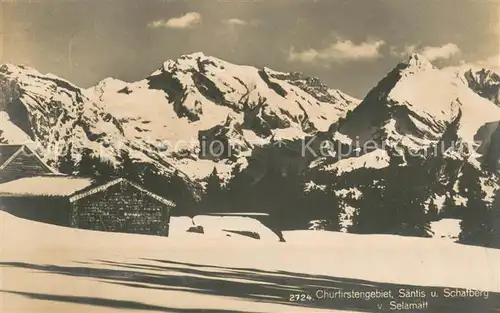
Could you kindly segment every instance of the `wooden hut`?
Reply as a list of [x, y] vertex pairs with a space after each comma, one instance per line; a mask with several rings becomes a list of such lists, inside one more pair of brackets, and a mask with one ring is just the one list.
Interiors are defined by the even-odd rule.
[[25, 177], [47, 175], [55, 175], [59, 173], [46, 164], [35, 152], [26, 145], [0, 144], [0, 182], [3, 182], [20, 178]]
[[133, 233], [168, 236], [170, 212], [175, 205], [172, 201], [163, 198], [124, 178], [119, 178], [103, 183], [97, 183], [89, 179], [63, 176], [38, 176], [34, 177], [26, 177], [0, 184], [0, 202], [3, 210], [24, 218], [64, 226], [101, 231]]

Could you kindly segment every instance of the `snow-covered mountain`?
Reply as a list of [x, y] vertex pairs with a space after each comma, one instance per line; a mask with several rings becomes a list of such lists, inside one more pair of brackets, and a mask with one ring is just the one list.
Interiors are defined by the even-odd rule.
[[498, 75], [489, 70], [457, 70], [453, 72], [437, 69], [421, 55], [413, 54], [408, 60], [399, 64], [370, 91], [361, 103], [332, 129], [333, 137], [347, 138], [342, 141], [351, 146], [352, 153], [342, 159], [332, 158], [323, 161], [327, 167], [347, 171], [366, 166], [380, 168], [388, 166], [389, 154], [398, 153], [403, 156], [409, 152], [421, 152], [423, 156], [434, 156], [442, 154], [447, 157], [462, 160], [466, 159], [473, 164], [498, 161], [500, 155], [498, 147], [500, 127], [500, 107], [493, 102], [497, 97], [492, 95], [498, 92]]
[[[356, 106], [359, 101], [337, 90], [329, 89], [316, 79], [305, 77], [298, 73], [280, 73], [267, 68], [261, 69], [248, 66], [235, 65], [216, 58], [196, 53], [165, 62], [162, 67], [143, 80], [133, 83], [128, 83], [113, 79], [105, 79], [89, 90], [91, 98], [104, 110], [119, 120], [123, 128], [125, 136], [144, 143], [154, 149], [155, 144], [162, 143], [168, 146], [165, 156], [170, 162], [193, 178], [202, 178], [208, 176], [216, 164], [219, 173], [230, 173], [233, 163], [242, 157], [250, 155], [255, 146], [264, 145], [283, 138], [302, 138], [308, 134], [327, 130], [330, 125]], [[225, 143], [223, 150], [217, 149], [218, 144], [210, 145], [215, 140]]]
[[500, 105], [500, 78], [499, 74], [490, 69], [487, 69], [475, 66], [467, 65], [463, 65], [464, 66], [446, 68], [444, 71], [449, 73], [463, 83], [467, 85], [475, 92], [479, 95], [493, 102], [498, 105]]
[[[151, 164], [165, 177], [180, 177], [182, 182], [192, 190], [199, 191], [208, 184], [209, 178], [214, 171], [229, 184], [235, 180], [241, 194], [265, 192], [281, 172], [304, 172], [314, 187], [314, 180], [329, 181], [320, 171], [330, 176], [354, 173], [358, 170], [387, 168], [398, 154], [404, 163], [411, 152], [442, 162], [464, 162], [498, 171], [500, 155], [500, 136], [499, 75], [490, 70], [468, 67], [437, 69], [421, 55], [415, 54], [396, 66], [360, 101], [334, 89], [329, 88], [318, 79], [298, 73], [286, 73], [233, 64], [198, 52], [166, 62], [149, 76], [137, 82], [126, 82], [111, 78], [104, 79], [94, 87], [82, 89], [61, 78], [21, 66], [7, 65], [0, 66], [0, 140], [14, 143], [31, 142], [50, 164], [57, 166], [66, 147], [71, 147], [74, 160], [78, 163], [81, 149], [87, 148], [111, 163], [118, 164], [123, 149], [127, 148], [134, 161]], [[336, 194], [357, 194], [357, 181], [337, 187]], [[490, 200], [499, 186], [484, 176], [483, 181]], [[458, 174], [454, 168], [454, 179], [449, 178], [446, 192], [455, 192]], [[261, 207], [270, 205], [263, 196], [250, 194], [248, 198], [263, 198], [252, 205]], [[333, 144], [333, 150], [324, 155], [324, 140]], [[286, 191], [280, 194], [297, 191], [291, 182]], [[238, 206], [242, 200], [236, 196], [231, 205]], [[375, 181], [358, 175], [366, 184]], [[355, 208], [351, 204], [345, 215], [351, 214]], [[254, 187], [260, 180], [267, 187]], [[444, 197], [443, 193], [435, 196], [436, 201]]]
[[0, 133], [5, 143], [26, 143], [32, 145], [48, 162], [56, 167], [60, 156], [64, 154], [67, 147], [71, 147], [75, 162], [79, 160], [79, 152], [83, 148], [88, 148], [97, 156], [109, 162], [116, 162], [116, 158], [121, 148], [130, 147], [135, 157], [155, 164], [165, 174], [172, 173], [176, 170], [166, 162], [162, 162], [160, 156], [153, 151], [140, 150], [144, 144], [128, 139], [119, 120], [105, 110], [88, 96], [86, 91], [52, 74], [42, 74], [33, 69], [22, 66], [4, 65], [0, 67], [0, 112], [2, 119], [0, 126]]
[[358, 105], [359, 101], [337, 90], [329, 89], [319, 79], [307, 77], [299, 73], [280, 73], [267, 68], [259, 69], [249, 66], [235, 65], [216, 58], [194, 53], [166, 62], [149, 76], [142, 80], [130, 83], [111, 78], [105, 79], [90, 89], [82, 89], [54, 75], [40, 73], [33, 69], [21, 66], [3, 65], [0, 69], [0, 113], [3, 119], [0, 125], [0, 133], [6, 142], [32, 142], [39, 148], [47, 161], [56, 165], [64, 147], [70, 146], [75, 150], [74, 157], [78, 161], [78, 150], [85, 147], [113, 163], [123, 148], [130, 148], [133, 158], [145, 162], [153, 163], [166, 175], [173, 173], [184, 173], [186, 180], [199, 181], [208, 176], [216, 166], [221, 175], [229, 175], [236, 164], [245, 164], [255, 147], [268, 145], [277, 140], [302, 138], [320, 131], [326, 131], [330, 125]]
[[96, 104], [90, 101], [83, 90], [72, 84], [51, 74], [43, 75], [33, 69], [21, 66], [3, 65], [0, 69], [0, 108], [3, 119], [0, 128], [4, 140], [10, 143], [31, 142], [42, 148], [46, 159], [52, 161], [57, 160], [59, 150], [71, 143], [77, 148], [86, 146], [105, 156], [109, 155], [112, 150], [112, 144], [124, 136], [119, 121], [105, 112]]

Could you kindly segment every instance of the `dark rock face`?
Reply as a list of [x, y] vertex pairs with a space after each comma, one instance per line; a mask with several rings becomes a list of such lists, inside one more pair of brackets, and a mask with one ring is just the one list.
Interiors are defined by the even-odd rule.
[[263, 137], [267, 137], [272, 135], [272, 130], [277, 129], [282, 129], [290, 127], [291, 123], [289, 119], [285, 117], [280, 117], [276, 115], [276, 113], [269, 109], [268, 105], [265, 98], [261, 98], [255, 106], [247, 111], [245, 110], [243, 128], [253, 130], [257, 134]]
[[492, 71], [484, 68], [478, 71], [468, 70], [464, 75], [469, 87], [480, 96], [489, 100], [500, 106], [500, 76], [496, 73]]
[[4, 111], [8, 114], [11, 121], [27, 134], [30, 138], [34, 138], [33, 130], [31, 126], [31, 122], [30, 117], [26, 109], [20, 99], [22, 92], [18, 84], [14, 81], [10, 80], [6, 77], [2, 75], [2, 72], [6, 72], [7, 68], [5, 66], [0, 68], [0, 110]]
[[172, 76], [169, 73], [165, 72], [158, 75], [148, 77], [148, 84], [150, 89], [160, 90], [164, 91], [168, 100], [173, 103], [174, 110], [177, 114], [179, 118], [186, 117], [191, 121], [196, 121], [200, 119], [196, 114], [196, 112], [192, 112], [187, 109], [183, 104], [185, 97], [185, 90], [183, 86], [177, 78]]
[[220, 160], [229, 159], [234, 161], [238, 158], [241, 152], [249, 151], [252, 147], [252, 145], [246, 141], [242, 131], [242, 126], [238, 124], [235, 120], [230, 117], [228, 117], [224, 124], [215, 126], [211, 129], [199, 131], [198, 139], [200, 143], [199, 159]]
[[267, 86], [275, 92], [282, 97], [286, 97], [288, 93], [287, 92], [287, 91], [282, 88], [278, 83], [271, 81], [269, 75], [263, 70], [261, 70], [258, 72], [263, 81], [267, 84]]
[[[482, 162], [489, 171], [500, 174], [500, 121], [498, 122], [492, 123], [485, 125], [478, 131], [477, 138], [489, 138], [488, 142], [482, 142], [478, 149], [481, 154], [482, 152]], [[488, 136], [484, 136], [484, 132], [491, 134]]]

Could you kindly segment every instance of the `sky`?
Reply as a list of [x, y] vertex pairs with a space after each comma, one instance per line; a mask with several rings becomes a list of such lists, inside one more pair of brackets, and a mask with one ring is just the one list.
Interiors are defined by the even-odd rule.
[[108, 76], [128, 81], [136, 81], [146, 77], [167, 60], [198, 51], [235, 63], [269, 68], [280, 71], [297, 71], [320, 78], [330, 87], [339, 89], [360, 99], [399, 62], [413, 52], [421, 53], [439, 67], [453, 66], [463, 63], [476, 63], [491, 67], [499, 66], [500, 46], [500, 1], [432, 0], [213, 0], [0, 0], [0, 63], [22, 64], [63, 77], [82, 87], [89, 87]]

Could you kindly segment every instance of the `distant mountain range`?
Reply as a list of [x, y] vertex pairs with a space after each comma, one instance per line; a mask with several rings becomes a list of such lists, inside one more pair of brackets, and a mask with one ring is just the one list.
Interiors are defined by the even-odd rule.
[[[489, 69], [467, 67], [437, 69], [421, 55], [415, 54], [396, 66], [360, 101], [338, 90], [328, 87], [318, 79], [299, 73], [287, 73], [234, 64], [197, 52], [166, 62], [145, 79], [135, 82], [126, 82], [112, 78], [104, 79], [94, 87], [83, 89], [54, 75], [41, 73], [31, 68], [7, 64], [0, 66], [0, 135], [3, 142], [33, 144], [49, 163], [56, 167], [65, 153], [64, 147], [70, 147], [75, 164], [79, 162], [81, 150], [85, 148], [113, 164], [117, 164], [122, 149], [128, 149], [134, 162], [149, 163], [165, 176], [178, 176], [196, 193], [202, 194], [208, 179], [214, 172], [226, 185], [242, 173], [255, 184], [263, 177], [270, 166], [279, 169], [285, 174], [291, 169], [310, 174], [318, 171], [340, 175], [367, 168], [382, 169], [389, 166], [398, 151], [404, 165], [407, 154], [420, 151], [423, 157], [457, 161], [498, 174], [500, 154], [500, 76]], [[334, 147], [328, 154], [320, 153], [325, 141]], [[491, 182], [486, 188], [491, 195], [499, 186]]]

